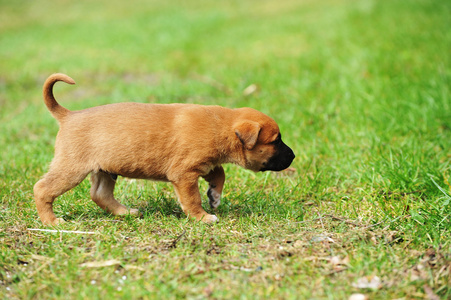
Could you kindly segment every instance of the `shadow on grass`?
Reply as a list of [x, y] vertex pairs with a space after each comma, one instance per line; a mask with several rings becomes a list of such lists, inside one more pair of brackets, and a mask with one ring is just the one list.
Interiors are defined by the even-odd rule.
[[[219, 207], [213, 210], [209, 205], [208, 200], [203, 199], [202, 205], [207, 213], [216, 215], [223, 218], [237, 218], [248, 217], [252, 215], [276, 215], [285, 213], [286, 209], [279, 202], [275, 202], [273, 198], [268, 195], [261, 195], [264, 193], [259, 192], [245, 197], [241, 196], [230, 199], [228, 197], [221, 199], [221, 203]], [[150, 217], [158, 215], [167, 217], [170, 216], [174, 216], [179, 219], [184, 219], [186, 216], [176, 199], [160, 196], [155, 197], [150, 197], [142, 201], [140, 206], [138, 207], [144, 218]]]
[[[206, 195], [202, 195], [202, 206], [207, 213], [217, 215], [220, 219], [231, 218], [241, 219], [253, 216], [266, 217], [273, 219], [285, 218], [290, 217], [296, 218], [296, 216], [302, 213], [303, 207], [302, 202], [306, 199], [298, 200], [294, 199], [289, 196], [290, 193], [285, 188], [281, 188], [276, 191], [263, 190], [252, 192], [237, 190], [232, 190], [221, 199], [221, 203], [217, 209], [212, 209], [209, 204]], [[154, 193], [147, 191], [132, 192], [127, 195], [118, 193], [117, 197], [119, 202], [131, 208], [139, 210], [143, 218], [174, 217], [181, 220], [187, 218], [173, 193], [163, 189], [161, 192]], [[90, 219], [94, 220], [124, 218], [128, 218], [125, 216], [115, 216], [101, 209], [92, 201], [88, 198], [89, 190], [89, 184], [83, 187], [76, 189], [73, 195], [62, 196], [62, 198], [57, 200], [54, 207], [56, 215], [63, 218], [67, 221], [82, 221]], [[129, 216], [133, 219], [136, 216]]]

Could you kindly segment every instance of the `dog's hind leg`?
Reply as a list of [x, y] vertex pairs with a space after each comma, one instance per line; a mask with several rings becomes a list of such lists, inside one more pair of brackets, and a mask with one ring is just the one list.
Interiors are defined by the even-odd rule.
[[101, 171], [96, 171], [91, 173], [91, 182], [92, 184], [90, 193], [92, 199], [98, 206], [114, 215], [122, 215], [126, 214], [137, 215], [141, 215], [137, 209], [131, 209], [123, 205], [116, 200], [113, 195], [114, 189], [116, 182], [112, 175]]
[[225, 181], [225, 175], [224, 170], [222, 166], [217, 166], [219, 167], [215, 167], [211, 172], [202, 177], [209, 183], [209, 189], [208, 187], [207, 195], [209, 199], [209, 203], [212, 208], [216, 208], [219, 206], [224, 183]]
[[64, 222], [63, 218], [57, 218], [53, 211], [53, 203], [56, 198], [79, 184], [87, 175], [90, 172], [87, 172], [71, 169], [62, 165], [63, 164], [52, 163], [50, 170], [45, 176], [34, 185], [34, 193], [35, 201], [39, 216], [43, 224], [48, 225], [56, 225]]

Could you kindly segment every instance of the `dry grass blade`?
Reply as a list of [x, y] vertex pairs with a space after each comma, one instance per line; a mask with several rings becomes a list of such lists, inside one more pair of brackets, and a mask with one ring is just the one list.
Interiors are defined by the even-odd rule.
[[93, 268], [99, 268], [113, 266], [118, 266], [122, 263], [119, 260], [113, 259], [112, 260], [102, 261], [89, 262], [81, 264], [80, 267]]

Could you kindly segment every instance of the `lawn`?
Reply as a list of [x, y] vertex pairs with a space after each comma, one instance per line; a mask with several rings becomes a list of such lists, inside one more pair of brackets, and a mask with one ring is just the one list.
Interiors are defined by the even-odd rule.
[[[376, 0], [189, 1], [12, 1], [0, 0], [0, 299], [349, 299], [357, 293], [372, 299], [451, 299], [451, 1], [434, 0]], [[44, 106], [41, 89], [45, 78], [58, 71], [73, 77], [77, 85], [57, 84], [54, 92], [61, 105], [74, 110], [115, 102], [171, 103], [175, 102], [236, 107], [250, 106], [269, 115], [278, 122], [285, 142], [293, 149], [297, 157], [288, 171], [255, 173], [227, 164], [223, 201], [215, 213], [220, 221], [210, 226], [188, 219], [179, 207], [171, 184], [119, 178], [115, 193], [122, 203], [142, 211], [142, 218], [109, 216], [89, 199], [89, 180], [58, 198], [54, 205], [55, 213], [68, 222], [55, 228], [41, 225], [33, 200], [33, 186], [45, 173], [53, 156], [53, 144], [59, 126]], [[206, 195], [207, 183], [199, 183], [206, 211], [211, 212]]]

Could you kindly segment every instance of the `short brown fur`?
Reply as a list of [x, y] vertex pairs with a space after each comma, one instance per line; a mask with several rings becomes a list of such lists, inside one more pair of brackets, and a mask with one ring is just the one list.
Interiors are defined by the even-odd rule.
[[279, 129], [275, 121], [261, 112], [248, 108], [230, 109], [217, 106], [205, 106], [190, 104], [158, 104], [124, 103], [112, 104], [90, 108], [79, 111], [70, 111], [58, 104], [53, 95], [53, 85], [58, 81], [74, 84], [73, 79], [63, 74], [53, 74], [46, 81], [43, 88], [44, 101], [50, 112], [59, 123], [60, 127], [55, 144], [55, 154], [48, 173], [34, 185], [35, 200], [39, 216], [44, 224], [54, 225], [64, 221], [54, 215], [52, 206], [55, 198], [76, 186], [90, 173], [92, 182], [91, 199], [102, 208], [116, 215], [130, 214], [139, 215], [139, 210], [126, 208], [114, 198], [113, 193], [117, 175], [133, 178], [168, 181], [173, 184], [181, 207], [186, 214], [204, 222], [213, 222], [217, 220], [216, 216], [207, 213], [201, 206], [201, 198], [198, 187], [198, 178], [203, 177], [209, 184], [208, 196], [212, 207], [216, 208], [219, 204], [225, 178], [224, 171], [221, 165], [225, 163], [232, 163], [254, 171], [260, 171], [273, 156], [277, 150], [274, 143], [279, 134]]

